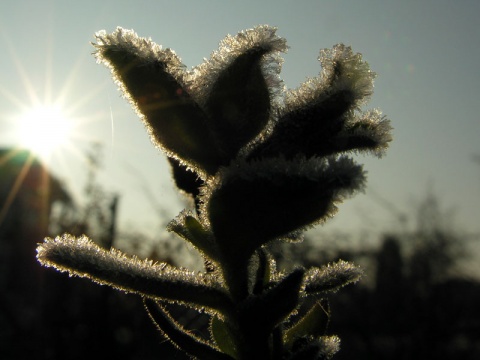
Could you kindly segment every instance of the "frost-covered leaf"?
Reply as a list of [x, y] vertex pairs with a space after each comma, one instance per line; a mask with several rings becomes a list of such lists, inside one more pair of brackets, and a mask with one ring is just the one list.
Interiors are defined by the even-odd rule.
[[259, 26], [240, 33], [235, 36], [228, 36], [220, 43], [220, 49], [212, 54], [211, 58], [194, 70], [198, 75], [194, 81], [196, 89], [201, 89], [203, 107], [209, 116], [210, 124], [222, 149], [233, 159], [241, 148], [261, 132], [269, 120], [271, 105], [281, 82], [277, 79], [281, 60], [275, 54], [286, 49], [285, 40], [275, 35], [276, 29], [268, 26]]
[[231, 303], [228, 296], [214, 278], [208, 275], [199, 274], [176, 268], [165, 263], [154, 263], [148, 260], [141, 260], [135, 257], [130, 257], [115, 249], [107, 250], [101, 248], [85, 236], [77, 238], [68, 234], [52, 239], [47, 237], [44, 242], [37, 247], [37, 257], [40, 263], [47, 267], [53, 267], [60, 271], [81, 277], [85, 277], [100, 284], [108, 285], [120, 290], [134, 293], [151, 298], [187, 303], [198, 308], [206, 308], [223, 313], [231, 312]]
[[291, 348], [295, 340], [300, 337], [311, 336], [317, 337], [321, 335], [325, 331], [330, 315], [319, 302], [316, 302], [308, 312], [290, 327], [285, 331], [284, 340], [285, 344], [287, 348]]
[[220, 351], [211, 344], [206, 342], [180, 326], [171, 316], [166, 309], [159, 304], [151, 300], [145, 299], [144, 301], [145, 307], [150, 317], [160, 331], [175, 345], [181, 350], [199, 359], [220, 360], [232, 360], [232, 357]]
[[[373, 81], [375, 74], [371, 72], [367, 63], [362, 60], [361, 54], [354, 54], [350, 48], [340, 44], [330, 49], [325, 49], [321, 51], [320, 59], [323, 69], [320, 77], [310, 79], [297, 89], [287, 93], [284, 107], [280, 109], [279, 117], [269, 137], [263, 142], [257, 144], [249, 156], [250, 159], [255, 159], [282, 155], [290, 159], [302, 154], [307, 157], [318, 156], [328, 156], [340, 151], [356, 149], [353, 141], [346, 147], [342, 146], [342, 139], [338, 138], [339, 134], [346, 129], [346, 124], [353, 115], [368, 99], [373, 91]], [[380, 143], [384, 144], [389, 131], [386, 127], [382, 127], [382, 131], [387, 130]], [[368, 112], [359, 116], [365, 118], [369, 116], [375, 117], [374, 113]], [[358, 143], [360, 150], [365, 150], [365, 143]]]
[[138, 37], [135, 32], [118, 27], [111, 35], [103, 31], [96, 34], [96, 58], [111, 69], [113, 77], [126, 97], [131, 103], [144, 123], [155, 145], [163, 149], [169, 156], [177, 158], [195, 169], [201, 174], [205, 172], [213, 174], [218, 166], [222, 161], [207, 123], [207, 116], [190, 95], [186, 80], [187, 75], [185, 67], [175, 53], [169, 49], [163, 49], [149, 39]]
[[289, 92], [285, 100], [285, 107], [282, 112], [284, 116], [297, 114], [304, 117], [321, 115], [317, 120], [321, 122], [333, 122], [348, 111], [353, 110], [366, 103], [373, 92], [373, 81], [376, 74], [370, 70], [368, 63], [364, 62], [360, 53], [353, 53], [351, 47], [341, 44], [337, 44], [331, 49], [324, 49], [320, 51], [319, 61], [322, 67], [322, 71], [319, 77], [309, 79], [298, 88]]
[[262, 70], [269, 86], [272, 97], [279, 96], [283, 88], [279, 75], [283, 60], [278, 55], [279, 52], [286, 52], [287, 49], [286, 40], [276, 35], [276, 28], [266, 25], [261, 25], [248, 30], [242, 31], [234, 36], [228, 35], [220, 43], [219, 50], [212, 53], [210, 58], [192, 70], [192, 89], [196, 96], [196, 100], [202, 105], [206, 103], [211, 93], [223, 70], [228, 68], [241, 56], [250, 52], [255, 52], [259, 49], [263, 49], [264, 53], [261, 64]]
[[311, 225], [323, 221], [336, 212], [335, 205], [353, 192], [363, 187], [364, 177], [363, 168], [347, 158], [340, 158], [319, 159], [315, 158], [306, 160], [301, 158], [291, 161], [280, 158], [247, 163], [241, 162], [221, 170], [218, 175], [203, 188], [203, 205], [201, 209], [203, 223], [209, 224], [214, 234], [220, 250], [227, 257], [250, 257], [256, 249], [270, 240], [281, 237], [295, 231], [302, 230]]
[[358, 281], [363, 274], [363, 272], [361, 268], [351, 263], [342, 260], [319, 268], [312, 268], [307, 271], [305, 278], [305, 291], [308, 295], [315, 294], [319, 294], [321, 295], [330, 292], [334, 292], [338, 290], [342, 287], [351, 283]]
[[215, 243], [214, 238], [212, 233], [204, 228], [191, 212], [187, 211], [182, 211], [177, 217], [168, 224], [167, 230], [174, 232], [179, 235], [184, 239], [188, 241], [204, 255], [208, 257], [210, 260], [217, 261], [219, 257], [218, 250]]
[[337, 136], [333, 142], [332, 146], [335, 146], [336, 151], [339, 152], [354, 150], [355, 151], [369, 151], [380, 157], [382, 156], [392, 139], [391, 133], [392, 129], [390, 121], [383, 116], [379, 110], [374, 109], [363, 113], [359, 116], [354, 118], [346, 123], [344, 128]]
[[199, 193], [199, 189], [203, 184], [203, 182], [199, 176], [193, 171], [176, 159], [169, 157], [168, 156], [168, 160], [171, 166], [173, 178], [177, 187], [181, 190], [192, 196], [195, 199]]

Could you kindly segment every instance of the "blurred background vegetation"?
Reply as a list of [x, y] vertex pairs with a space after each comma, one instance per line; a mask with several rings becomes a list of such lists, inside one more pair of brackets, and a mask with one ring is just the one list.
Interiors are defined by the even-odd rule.
[[[152, 200], [152, 210], [158, 213], [158, 236], [154, 238], [138, 230], [122, 231], [117, 223], [117, 212], [121, 205], [121, 194], [110, 193], [102, 187], [97, 176], [102, 166], [102, 147], [96, 144], [87, 152], [87, 174], [82, 203], [76, 203], [69, 194], [69, 189], [49, 173], [48, 169], [28, 151], [5, 149], [0, 151], [0, 306], [0, 359], [81, 359], [92, 356], [127, 359], [184, 359], [155, 329], [143, 308], [140, 298], [94, 284], [85, 279], [71, 278], [52, 270], [43, 268], [35, 260], [35, 246], [43, 237], [68, 232], [78, 235], [86, 234], [105, 248], [116, 247], [128, 253], [198, 270], [202, 268], [201, 260], [192, 249], [163, 230], [168, 221], [161, 203], [157, 203], [151, 190], [144, 188], [145, 198]], [[369, 234], [325, 234], [321, 231], [309, 232], [302, 246], [287, 244], [271, 244], [271, 250], [282, 268], [291, 268], [297, 265], [315, 266], [340, 259], [350, 260], [365, 267], [365, 277], [360, 283], [346, 288], [323, 302], [330, 315], [327, 332], [339, 335], [342, 340], [342, 349], [335, 359], [480, 359], [480, 284], [471, 264], [478, 260], [470, 255], [469, 246], [478, 241], [478, 235], [467, 234], [455, 225], [454, 214], [442, 207], [441, 200], [434, 194], [428, 194], [405, 214], [389, 208], [398, 225], [393, 230], [382, 234], [377, 246], [364, 247], [362, 240]], [[180, 315], [185, 326], [204, 336], [208, 318], [173, 304], [171, 309]]]

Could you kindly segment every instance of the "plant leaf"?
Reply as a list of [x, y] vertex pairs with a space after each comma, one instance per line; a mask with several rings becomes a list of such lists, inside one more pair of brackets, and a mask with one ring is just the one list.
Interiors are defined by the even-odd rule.
[[212, 316], [210, 329], [212, 337], [216, 344], [222, 352], [231, 356], [232, 358], [237, 359], [238, 357], [238, 352], [235, 343], [234, 339], [234, 335], [228, 325], [228, 324], [223, 321], [216, 316]]
[[214, 239], [213, 234], [204, 228], [191, 212], [187, 211], [182, 211], [178, 216], [167, 225], [167, 230], [174, 232], [189, 242], [194, 246], [204, 255], [213, 261], [218, 261], [218, 251]]
[[221, 253], [229, 259], [242, 257], [248, 259], [255, 250], [269, 241], [286, 235], [295, 231], [300, 231], [333, 215], [336, 210], [335, 203], [341, 202], [343, 198], [363, 187], [364, 177], [362, 167], [347, 158], [313, 159], [292, 161], [280, 159], [267, 159], [251, 163], [242, 162], [223, 169], [203, 188], [201, 212], [202, 222], [210, 225]]
[[305, 270], [300, 268], [293, 271], [259, 295], [248, 298], [242, 306], [242, 315], [240, 321], [250, 324], [255, 324], [251, 330], [252, 334], [258, 333], [261, 334], [270, 333], [272, 329], [288, 316], [299, 304], [300, 290]]
[[224, 162], [219, 153], [207, 124], [207, 116], [190, 95], [186, 81], [186, 74], [185, 67], [175, 53], [169, 49], [163, 49], [149, 39], [141, 38], [131, 30], [126, 30], [118, 27], [114, 33], [108, 34], [102, 32], [96, 33], [97, 43], [93, 45], [97, 48], [95, 55], [98, 61], [103, 63], [111, 69], [113, 77], [144, 123], [154, 144], [166, 152], [168, 156], [174, 157], [196, 169], [199, 174], [209, 173], [214, 174], [219, 165]]
[[331, 142], [332, 147], [338, 152], [352, 151], [363, 152], [368, 151], [373, 153], [379, 157], [383, 155], [392, 139], [391, 133], [392, 129], [390, 121], [383, 116], [379, 110], [374, 109], [365, 112], [348, 120], [345, 124], [344, 128], [338, 134]]
[[152, 321], [156, 324], [158, 329], [175, 345], [181, 350], [200, 359], [225, 360], [233, 360], [230, 356], [221, 352], [213, 346], [184, 329], [172, 318], [166, 309], [162, 307], [159, 303], [148, 299], [144, 299], [144, 305]]
[[335, 292], [345, 285], [358, 281], [363, 274], [361, 268], [351, 263], [341, 260], [338, 261], [338, 262], [324, 266], [320, 268], [312, 268], [307, 271], [305, 278], [305, 291], [308, 296], [313, 294], [320, 295], [331, 292]]
[[[297, 89], [287, 93], [284, 106], [281, 110], [270, 136], [263, 142], [257, 145], [249, 155], [248, 159], [283, 156], [290, 160], [301, 154], [308, 158], [314, 156], [322, 157], [332, 155], [340, 151], [357, 150], [352, 141], [348, 147], [343, 147], [344, 136], [338, 136], [343, 132], [354, 113], [361, 105], [365, 103], [373, 92], [373, 80], [375, 75], [359, 53], [354, 54], [350, 47], [339, 44], [330, 49], [321, 50], [320, 59], [323, 68], [321, 76], [307, 81]], [[387, 134], [381, 137], [381, 143], [373, 147], [383, 147], [391, 129], [383, 127]], [[361, 116], [375, 118], [374, 113], [366, 112]], [[359, 150], [365, 150], [365, 143], [359, 143]], [[367, 148], [372, 148], [370, 143]]]
[[184, 165], [181, 164], [178, 160], [174, 158], [168, 157], [168, 160], [171, 166], [172, 170], [172, 175], [174, 179], [176, 186], [181, 190], [189, 194], [195, 199], [199, 193], [199, 189], [203, 184], [203, 182], [195, 172]]
[[85, 236], [77, 238], [66, 233], [62, 237], [46, 238], [44, 242], [37, 247], [37, 258], [41, 264], [47, 267], [53, 267], [60, 271], [81, 277], [85, 277], [102, 285], [108, 285], [123, 291], [139, 294], [150, 298], [181, 302], [199, 308], [205, 307], [214, 313], [218, 312], [228, 314], [232, 312], [232, 305], [228, 295], [212, 276], [199, 274], [176, 268], [165, 263], [155, 263], [151, 261], [130, 257], [115, 249], [107, 250], [101, 248]]
[[214, 131], [223, 150], [228, 153], [231, 160], [235, 157], [241, 147], [253, 139], [264, 127], [269, 119], [271, 102], [269, 90], [261, 68], [261, 60], [264, 54], [268, 52], [269, 48], [253, 47], [246, 52], [241, 54], [230, 64], [222, 70], [212, 87], [205, 108], [210, 117]]
[[293, 325], [285, 331], [284, 336], [284, 342], [287, 348], [291, 348], [295, 340], [300, 337], [311, 336], [317, 337], [321, 335], [324, 331], [329, 320], [330, 315], [319, 302], [316, 302], [308, 312]]
[[234, 36], [229, 35], [222, 40], [218, 51], [213, 52], [210, 59], [193, 69], [194, 76], [191, 82], [198, 101], [208, 114], [211, 127], [221, 148], [226, 152], [231, 160], [237, 154], [240, 148], [256, 137], [265, 127], [270, 117], [270, 109], [283, 89], [282, 83], [279, 76], [282, 60], [278, 54], [287, 50], [286, 40], [276, 35], [276, 28], [264, 25], [240, 32]]

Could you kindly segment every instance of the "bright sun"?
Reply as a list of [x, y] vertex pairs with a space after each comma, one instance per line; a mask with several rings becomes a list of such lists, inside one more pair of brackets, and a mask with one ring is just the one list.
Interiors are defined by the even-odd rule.
[[[0, 37], [0, 44], [6, 48], [6, 53], [15, 67], [17, 73], [12, 78], [18, 86], [6, 87], [6, 83], [0, 84], [0, 147], [15, 150], [28, 150], [32, 157], [42, 161], [51, 170], [61, 174], [72, 165], [71, 161], [75, 158], [84, 160], [85, 156], [84, 147], [90, 144], [103, 141], [100, 132], [91, 132], [92, 128], [101, 129], [105, 121], [109, 116], [113, 120], [111, 112], [100, 110], [94, 113], [85, 113], [85, 109], [90, 108], [90, 99], [96, 99], [97, 95], [102, 91], [106, 82], [82, 92], [78, 92], [85, 84], [80, 78], [84, 64], [85, 56], [89, 56], [89, 52], [81, 52], [68, 74], [60, 73], [57, 77], [55, 70], [57, 64], [53, 54], [53, 38], [46, 37], [47, 51], [35, 59], [34, 76], [31, 76], [23, 64], [23, 58], [17, 55], [13, 41], [8, 37]], [[45, 65], [45, 73], [42, 77], [39, 70]], [[113, 136], [113, 122], [112, 123], [112, 138]], [[60, 55], [59, 60], [63, 59]]]
[[72, 121], [66, 117], [58, 106], [50, 105], [52, 106], [37, 106], [25, 112], [18, 120], [17, 135], [21, 146], [30, 150], [37, 155], [43, 158], [49, 158], [55, 151], [60, 151], [69, 143], [72, 133]]

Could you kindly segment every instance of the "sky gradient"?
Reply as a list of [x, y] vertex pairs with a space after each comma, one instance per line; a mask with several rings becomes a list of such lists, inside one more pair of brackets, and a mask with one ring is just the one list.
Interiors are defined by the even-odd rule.
[[356, 156], [368, 172], [368, 187], [366, 192], [340, 206], [338, 214], [323, 231], [376, 232], [401, 229], [397, 214], [410, 212], [429, 194], [437, 195], [443, 208], [454, 208], [456, 226], [470, 233], [480, 234], [480, 164], [473, 160], [474, 154], [480, 154], [480, 122], [478, 113], [480, 73], [478, 67], [480, 56], [480, 41], [478, 21], [480, 2], [463, 0], [457, 2], [440, 0], [418, 1], [193, 1], [20, 1], [0, 1], [0, 43], [3, 50], [0, 62], [0, 147], [17, 146], [12, 130], [16, 117], [37, 104], [59, 102], [76, 127], [73, 149], [55, 155], [51, 162], [52, 171], [64, 181], [79, 200], [85, 179], [85, 161], [81, 155], [93, 140], [103, 144], [103, 169], [99, 177], [107, 191], [121, 194], [119, 220], [122, 227], [145, 229], [150, 233], [160, 231], [157, 215], [142, 187], [148, 188], [165, 213], [165, 221], [173, 217], [184, 207], [174, 190], [163, 154], [153, 148], [142, 125], [111, 79], [108, 69], [95, 63], [90, 42], [94, 41], [94, 33], [103, 29], [110, 33], [118, 26], [134, 30], [139, 34], [175, 51], [188, 68], [199, 64], [215, 50], [223, 37], [260, 24], [276, 26], [280, 36], [285, 37], [290, 48], [284, 59], [281, 76], [287, 88], [295, 88], [308, 77], [317, 76], [320, 71], [319, 50], [341, 42], [351, 46], [355, 52], [360, 52], [378, 76], [375, 82], [375, 93], [366, 108], [379, 108], [392, 121], [394, 140], [385, 157]]

